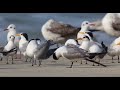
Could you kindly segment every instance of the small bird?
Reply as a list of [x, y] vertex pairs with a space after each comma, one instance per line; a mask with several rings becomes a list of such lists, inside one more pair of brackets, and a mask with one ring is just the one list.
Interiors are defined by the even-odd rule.
[[27, 63], [28, 56], [26, 54], [26, 50], [28, 43], [28, 35], [25, 33], [19, 33], [21, 34], [16, 34], [16, 36], [20, 36], [20, 38], [21, 38], [19, 42], [19, 46], [20, 54], [22, 53], [27, 59], [26, 60]]
[[1, 54], [2, 52], [3, 56], [7, 56], [7, 64], [9, 64], [8, 61], [8, 56], [11, 56], [12, 58], [12, 65], [13, 63], [13, 57], [17, 52], [17, 51], [16, 47], [14, 43], [15, 37], [13, 35], [8, 38], [10, 38], [8, 43], [7, 44], [3, 49], [4, 50], [0, 51]]
[[[107, 53], [107, 48], [108, 50], [107, 46], [104, 46], [106, 45], [102, 42], [100, 45], [98, 42], [95, 42], [87, 36], [86, 36], [82, 38], [78, 38], [82, 40], [82, 43], [80, 47], [78, 48], [81, 48], [87, 51], [89, 52], [87, 53], [94, 53], [91, 55], [95, 55], [97, 59], [98, 57], [100, 63], [100, 59], [102, 59]], [[89, 58], [92, 59], [94, 58]], [[87, 65], [87, 62], [86, 63]], [[93, 64], [94, 66], [94, 63]]]
[[[16, 47], [18, 47], [18, 44], [19, 44], [19, 39], [20, 39], [19, 37], [16, 36], [17, 31], [16, 31], [16, 26], [14, 24], [11, 24], [6, 29], [4, 29], [4, 31], [8, 31], [8, 34], [7, 34], [7, 42], [9, 42], [10, 36], [13, 35], [15, 37], [14, 43], [15, 43]], [[16, 58], [18, 58], [16, 57]], [[17, 55], [16, 55], [17, 56]]]
[[[88, 21], [83, 21], [85, 22], [82, 22], [81, 26], [81, 30], [78, 32], [77, 37], [77, 38], [81, 38], [85, 36], [87, 35], [85, 34], [89, 34], [89, 35], [92, 39], [96, 40], [92, 32], [88, 30], [91, 30], [89, 28], [90, 26], [94, 26], [94, 24], [93, 24]], [[82, 40], [78, 40], [78, 43], [81, 44], [82, 42]]]
[[120, 63], [119, 59], [120, 51], [120, 37], [117, 38], [112, 42], [108, 48], [108, 55], [112, 57], [112, 63], [114, 63], [113, 58], [116, 56], [118, 56], [118, 63]]
[[105, 67], [106, 67], [106, 66], [100, 63], [93, 60], [88, 59], [87, 57], [91, 57], [90, 56], [87, 51], [80, 48], [75, 45], [70, 44], [70, 45], [65, 46], [65, 45], [61, 47], [60, 47], [54, 52], [53, 57], [54, 60], [57, 60], [61, 57], [65, 58], [71, 61], [72, 62], [70, 67], [68, 68], [72, 68], [74, 61], [75, 63], [77, 58], [77, 60], [80, 59], [85, 59], [85, 60], [99, 64]]
[[32, 61], [32, 66], [34, 65], [34, 61], [36, 65], [36, 60], [39, 60], [39, 67], [41, 65], [42, 59], [44, 59], [48, 56], [46, 56], [48, 52], [50, 46], [53, 45], [53, 41], [49, 40], [39, 45], [36, 39], [31, 39], [28, 44], [27, 49], [26, 47], [26, 52], [27, 56], [31, 57], [29, 58], [34, 58]]

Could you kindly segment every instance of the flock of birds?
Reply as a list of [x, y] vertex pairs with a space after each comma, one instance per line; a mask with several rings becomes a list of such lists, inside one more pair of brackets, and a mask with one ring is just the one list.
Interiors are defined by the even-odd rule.
[[[99, 61], [102, 59], [108, 54], [108, 55], [112, 57], [112, 61], [113, 63], [113, 58], [114, 56], [118, 56], [118, 63], [120, 63], [119, 59], [120, 51], [120, 20], [120, 13], [107, 13], [103, 19], [95, 22], [91, 22], [87, 21], [82, 22], [81, 27], [75, 27], [69, 24], [65, 24], [61, 22], [56, 21], [52, 19], [48, 20], [43, 26], [42, 25], [41, 32], [45, 40], [44, 42], [40, 42], [42, 41], [38, 38], [29, 40], [28, 34], [24, 32], [18, 34], [16, 30], [16, 26], [14, 24], [10, 24], [4, 31], [8, 31], [7, 38], [8, 43], [3, 47], [2, 45], [0, 48], [0, 52], [1, 60], [2, 62], [3, 57], [6, 57], [7, 62], [5, 63], [9, 64], [8, 59], [9, 61], [8, 57], [11, 56], [12, 58], [12, 64], [14, 64], [13, 60], [14, 58], [13, 57], [17, 55], [18, 50], [20, 51], [20, 55], [22, 54], [26, 59], [26, 63], [29, 58], [32, 63], [32, 67], [33, 66], [37, 64], [36, 61], [37, 59], [39, 62], [39, 66], [40, 66], [43, 59], [47, 59], [51, 56], [52, 56], [54, 60], [59, 60], [60, 56], [61, 57], [65, 58], [71, 61], [70, 69], [71, 68], [72, 68], [74, 62], [76, 62], [79, 60], [81, 60], [81, 65], [83, 59], [86, 60], [86, 65], [87, 63], [87, 61], [93, 62], [93, 67], [95, 63], [102, 66], [106, 67], [107, 66], [103, 64]], [[109, 35], [118, 37], [108, 46], [105, 45], [104, 42], [98, 43], [94, 35], [93, 34], [94, 31], [104, 31], [109, 34]], [[50, 49], [51, 46], [57, 44], [57, 47], [53, 49]], [[97, 63], [96, 59], [100, 60], [98, 61]]]

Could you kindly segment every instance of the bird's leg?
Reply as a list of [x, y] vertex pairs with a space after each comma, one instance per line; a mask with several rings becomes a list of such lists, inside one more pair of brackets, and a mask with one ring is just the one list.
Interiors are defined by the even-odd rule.
[[34, 59], [32, 59], [32, 66], [34, 66]]
[[87, 61], [86, 59], [86, 63], [87, 65]]
[[31, 62], [32, 58], [31, 57], [29, 62]]
[[8, 57], [7, 55], [7, 60], [6, 64], [10, 64], [8, 62]]
[[114, 58], [112, 56], [112, 63], [114, 63], [114, 60], [113, 62]]
[[35, 63], [33, 64], [37, 65], [36, 60], [35, 58]]
[[20, 60], [21, 58], [21, 50], [20, 52]]
[[41, 64], [42, 60], [39, 60], [39, 67]]
[[73, 64], [73, 62], [72, 62], [70, 67], [67, 68], [72, 68]]
[[119, 59], [119, 55], [118, 58], [118, 63], [120, 63]]
[[28, 58], [26, 58], [25, 62], [27, 62]]
[[82, 58], [81, 60], [81, 65], [82, 63]]
[[2, 58], [0, 60], [1, 61], [4, 59]]
[[[95, 66], [94, 63], [93, 61], [93, 66]], [[96, 57], [95, 60], [96, 62]]]
[[13, 55], [12, 58], [12, 64], [14, 64], [13, 59]]
[[14, 60], [15, 59], [17, 59], [17, 54], [16, 52]]

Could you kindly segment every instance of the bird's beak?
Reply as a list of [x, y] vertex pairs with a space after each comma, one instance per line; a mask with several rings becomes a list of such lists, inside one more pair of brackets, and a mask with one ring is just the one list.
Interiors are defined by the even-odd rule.
[[116, 45], [120, 45], [120, 42], [116, 44]]
[[78, 40], [83, 40], [83, 38], [77, 38], [79, 39], [75, 39]]
[[4, 29], [4, 31], [8, 31], [8, 29]]
[[91, 26], [95, 26], [95, 24], [93, 23], [88, 24]]
[[20, 36], [20, 34], [16, 34], [16, 36]]
[[86, 34], [86, 32], [78, 32], [81, 34]]

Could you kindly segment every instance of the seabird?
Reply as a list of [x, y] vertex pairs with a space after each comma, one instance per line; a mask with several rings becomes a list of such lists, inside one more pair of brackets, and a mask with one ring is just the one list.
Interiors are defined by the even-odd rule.
[[27, 63], [28, 56], [26, 54], [26, 50], [28, 43], [28, 35], [25, 33], [19, 33], [21, 34], [16, 34], [16, 36], [20, 36], [19, 47], [20, 52], [26, 57], [26, 61]]
[[[12, 34], [15, 38], [14, 42], [17, 47], [18, 47], [19, 39], [20, 38], [16, 36], [16, 26], [14, 24], [10, 24], [6, 29], [3, 30], [8, 32], [7, 37], [7, 42], [9, 42], [10, 37]], [[16, 56], [16, 58], [17, 58], [17, 57]]]
[[119, 37], [120, 35], [120, 13], [107, 13], [103, 18], [103, 19], [92, 22], [90, 22], [96, 25], [90, 27], [91, 30], [94, 30], [103, 31], [112, 36], [113, 36]]
[[[81, 38], [85, 36], [87, 35], [85, 34], [89, 34], [90, 37], [95, 40], [95, 38], [92, 32], [88, 30], [91, 30], [89, 28], [91, 27], [89, 26], [94, 26], [94, 24], [93, 24], [88, 21], [83, 21], [85, 22], [82, 22], [81, 26], [81, 30], [78, 32], [77, 37], [77, 38]], [[82, 40], [78, 40], [78, 43], [81, 44], [82, 42]]]
[[53, 57], [54, 60], [57, 60], [61, 57], [65, 58], [71, 61], [72, 62], [70, 67], [68, 68], [72, 68], [73, 64], [76, 60], [77, 58], [77, 60], [80, 59], [85, 59], [85, 60], [99, 64], [105, 67], [106, 66], [102, 64], [93, 60], [88, 59], [87, 57], [91, 57], [90, 56], [87, 51], [80, 48], [75, 45], [70, 44], [70, 45], [65, 46], [65, 45], [61, 47], [60, 47], [54, 52]]
[[112, 57], [112, 63], [114, 63], [113, 60], [114, 56], [118, 56], [118, 63], [120, 63], [119, 59], [120, 51], [120, 37], [117, 38], [112, 42], [108, 48], [108, 55]]
[[49, 20], [43, 25], [41, 30], [43, 37], [47, 40], [53, 40], [55, 43], [60, 44], [58, 43], [62, 44], [65, 43], [67, 39], [72, 38], [72, 39], [76, 39], [76, 36], [77, 34], [80, 30], [80, 28], [75, 27], [69, 24], [65, 24], [61, 22], [56, 21], [52, 19]]
[[36, 64], [36, 60], [39, 60], [39, 67], [41, 65], [42, 59], [44, 59], [48, 56], [46, 56], [48, 53], [49, 48], [52, 44], [53, 46], [53, 41], [49, 40], [39, 45], [40, 44], [38, 44], [36, 39], [31, 39], [28, 44], [27, 49], [26, 47], [26, 52], [27, 56], [30, 56], [28, 57], [33, 58], [32, 63], [32, 67], [34, 65], [34, 61]]
[[[87, 53], [93, 53], [91, 54], [97, 56], [95, 57], [99, 59], [99, 63], [100, 61], [100, 59], [104, 58], [104, 57], [107, 53], [107, 48], [108, 50], [107, 46], [102, 42], [100, 45], [98, 42], [94, 42], [93, 40], [89, 40], [91, 39], [87, 36], [86, 36], [82, 38], [78, 38], [82, 40], [82, 43], [79, 48], [81, 48], [87, 51], [89, 52]], [[92, 59], [94, 58], [89, 58]], [[87, 62], [86, 63], [87, 65]], [[93, 63], [93, 65], [94, 65], [94, 64]]]
[[7, 64], [9, 64], [8, 61], [8, 56], [11, 56], [12, 58], [12, 65], [13, 63], [13, 57], [17, 52], [17, 51], [16, 47], [14, 43], [15, 37], [13, 35], [8, 38], [10, 38], [8, 43], [7, 44], [3, 49], [3, 50], [0, 51], [1, 54], [2, 52], [3, 56], [7, 56]]

